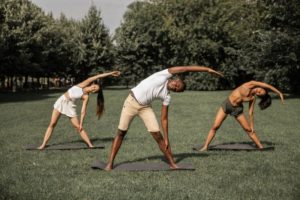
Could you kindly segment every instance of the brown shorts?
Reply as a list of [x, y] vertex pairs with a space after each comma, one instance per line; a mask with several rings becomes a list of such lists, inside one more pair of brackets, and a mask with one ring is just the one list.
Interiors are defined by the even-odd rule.
[[123, 131], [127, 131], [134, 117], [137, 115], [142, 119], [146, 127], [149, 132], [156, 132], [160, 131], [159, 125], [157, 121], [156, 117], [151, 106], [152, 105], [140, 105], [136, 100], [130, 93], [129, 95], [125, 101], [123, 107], [118, 128]]

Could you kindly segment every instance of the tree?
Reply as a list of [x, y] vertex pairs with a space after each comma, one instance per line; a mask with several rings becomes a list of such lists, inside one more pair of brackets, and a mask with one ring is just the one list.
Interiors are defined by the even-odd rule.
[[113, 48], [109, 34], [108, 30], [103, 24], [101, 16], [101, 12], [97, 10], [97, 9], [94, 5], [89, 8], [88, 13], [80, 23], [80, 41], [79, 45], [81, 49], [82, 55], [82, 59], [78, 63], [77, 69], [77, 73], [81, 74], [81, 79], [85, 79], [89, 73], [93, 72], [94, 73], [99, 71], [110, 70], [114, 62], [113, 54], [112, 50]]

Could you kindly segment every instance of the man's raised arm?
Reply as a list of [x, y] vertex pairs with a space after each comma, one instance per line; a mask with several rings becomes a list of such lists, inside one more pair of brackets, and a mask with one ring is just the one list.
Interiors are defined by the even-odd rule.
[[210, 73], [214, 75], [217, 75], [223, 77], [225, 76], [220, 72], [214, 70], [208, 67], [202, 66], [176, 66], [174, 67], [168, 68], [169, 73], [173, 74], [177, 74], [187, 72], [206, 72]]

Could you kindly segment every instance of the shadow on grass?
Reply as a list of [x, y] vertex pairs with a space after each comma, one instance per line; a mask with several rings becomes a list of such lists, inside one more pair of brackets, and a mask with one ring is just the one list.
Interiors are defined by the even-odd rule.
[[[250, 141], [238, 142], [234, 141], [236, 142], [232, 142], [218, 143], [221, 144], [242, 144], [255, 145], [254, 142]], [[260, 141], [263, 145], [274, 146], [275, 146], [275, 143], [268, 141]]]
[[[102, 143], [107, 142], [112, 142], [114, 138], [112, 137], [107, 137], [105, 138], [91, 138], [90, 141], [94, 144]], [[54, 143], [48, 146], [61, 145], [65, 145], [78, 143], [82, 143], [86, 144], [85, 143], [82, 139], [77, 139], [79, 140], [67, 141], [69, 142]]]
[[[260, 142], [264, 145], [263, 149], [259, 149], [253, 142], [249, 141], [245, 142], [229, 142], [213, 144], [209, 145], [207, 152], [208, 151], [245, 151], [249, 152], [250, 151], [263, 151], [274, 150], [275, 143], [274, 143], [267, 141], [262, 141]], [[203, 145], [199, 144], [197, 144], [191, 148], [195, 151], [200, 151], [198, 150], [202, 149]]]
[[[34, 101], [41, 100], [45, 99], [50, 98], [50, 95], [56, 93], [60, 93], [62, 94], [67, 90], [63, 89], [54, 89], [52, 90], [41, 90], [43, 91], [37, 90], [39, 91], [18, 92], [12, 93], [14, 92], [1, 92], [0, 95], [0, 103], [18, 102], [29, 101]], [[57, 97], [59, 97], [58, 95]]]
[[[202, 157], [207, 157], [208, 155], [209, 154], [201, 153], [181, 153], [177, 154], [173, 154], [173, 156], [175, 160], [176, 163], [180, 162], [186, 158], [195, 157], [199, 158]], [[152, 156], [141, 158], [139, 158], [134, 160], [122, 162], [115, 164], [118, 165], [126, 163], [132, 163], [145, 161], [150, 160], [157, 160], [157, 159], [162, 161], [166, 163], [168, 163], [165, 157], [166, 156], [160, 155], [154, 155], [156, 156]]]
[[[65, 142], [61, 142], [57, 143], [47, 144], [46, 147], [59, 146], [64, 145], [69, 146], [67, 145], [78, 144], [86, 144], [82, 139], [78, 139], [78, 140], [69, 141]], [[112, 142], [114, 138], [112, 137], [107, 137], [105, 138], [94, 138], [90, 139], [92, 143], [96, 145], [97, 144], [99, 144], [107, 142]]]

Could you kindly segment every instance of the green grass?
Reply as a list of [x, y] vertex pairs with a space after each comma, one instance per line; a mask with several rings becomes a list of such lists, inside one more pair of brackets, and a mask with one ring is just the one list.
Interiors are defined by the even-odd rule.
[[[52, 151], [27, 151], [23, 148], [29, 144], [37, 144], [41, 143], [47, 126], [49, 122], [53, 104], [62, 92], [14, 93], [0, 94], [0, 157], [0, 199], [155, 199], [255, 199], [300, 199], [300, 177], [300, 147], [299, 143], [300, 117], [300, 98], [295, 97], [287, 99], [285, 105], [281, 106], [279, 100], [275, 98], [271, 107], [263, 112], [256, 107], [255, 112], [255, 128], [261, 140], [275, 143], [275, 151], [263, 152], [213, 152], [199, 153], [191, 151], [191, 147], [197, 143], [203, 143], [220, 104], [228, 95], [230, 91], [214, 92], [185, 92], [181, 94], [172, 94], [172, 102], [169, 111], [169, 118], [170, 140], [175, 160], [192, 163], [196, 169], [195, 171], [153, 172], [108, 172], [97, 170], [92, 170], [90, 166], [92, 162], [99, 159], [106, 161], [109, 153], [112, 139], [115, 135], [123, 102], [128, 94], [127, 90], [104, 90], [106, 101], [106, 112], [103, 118], [98, 121], [95, 116], [95, 99], [92, 95], [88, 108], [88, 112], [85, 122], [85, 128], [91, 138], [104, 143], [107, 148], [100, 150]], [[115, 163], [131, 161], [161, 162], [164, 158], [157, 145], [145, 128], [140, 119], [136, 118], [133, 123], [116, 159]], [[229, 117], [218, 132], [213, 143], [248, 141], [250, 140], [233, 118]], [[49, 144], [77, 141], [81, 137], [74, 131], [66, 116], [61, 118]], [[153, 105], [158, 117], [160, 113], [160, 102], [156, 101]]]

